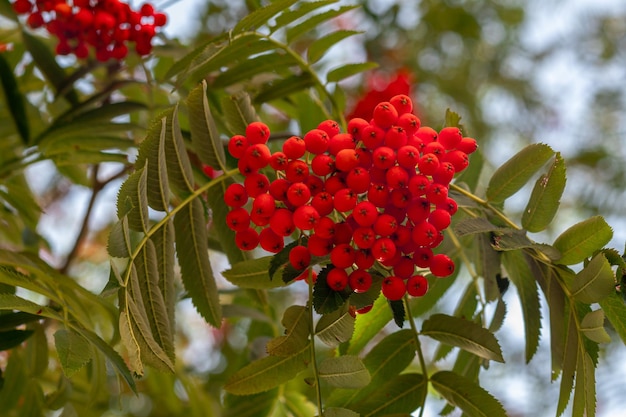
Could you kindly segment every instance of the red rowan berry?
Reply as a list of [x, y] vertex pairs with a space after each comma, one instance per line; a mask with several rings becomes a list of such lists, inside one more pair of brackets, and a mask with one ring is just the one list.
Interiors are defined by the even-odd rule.
[[357, 293], [361, 293], [366, 292], [371, 288], [372, 282], [372, 277], [367, 271], [360, 269], [356, 269], [349, 274], [348, 279], [348, 284], [353, 291]]
[[455, 214], [458, 210], [458, 206], [455, 200], [450, 197], [448, 197], [445, 201], [445, 202], [437, 204], [437, 208], [441, 208], [449, 212], [451, 216]]
[[390, 198], [390, 190], [386, 185], [382, 184], [371, 184], [367, 192], [367, 200], [377, 207], [382, 208], [386, 207], [389, 202]]
[[384, 145], [393, 149], [396, 150], [403, 146], [407, 144], [408, 138], [406, 131], [402, 127], [398, 126], [392, 126], [385, 134], [384, 141]]
[[381, 286], [382, 293], [388, 300], [393, 301], [400, 300], [406, 293], [406, 286], [404, 282], [401, 278], [394, 276], [389, 276], [384, 278], [382, 282], [382, 288]]
[[406, 168], [414, 168], [416, 167], [420, 157], [420, 153], [418, 149], [411, 145], [404, 145], [398, 149], [396, 157], [397, 157], [398, 166], [399, 165]]
[[436, 155], [440, 160], [446, 152], [446, 148], [440, 143], [437, 140], [436, 142], [432, 142], [425, 145], [421, 150], [422, 154], [432, 154]]
[[408, 184], [408, 188], [412, 196], [415, 197], [425, 195], [426, 190], [431, 183], [431, 180], [423, 174], [418, 174], [412, 177], [411, 177]]
[[332, 249], [330, 253], [330, 260], [333, 265], [338, 268], [345, 268], [349, 267], [354, 264], [355, 257], [355, 253], [353, 248], [348, 244], [339, 244]]
[[270, 194], [264, 193], [257, 196], [253, 202], [252, 208], [252, 212], [264, 217], [268, 217], [272, 215], [276, 208], [275, 203], [275, 199]]
[[362, 308], [356, 310], [356, 313], [359, 314], [365, 314], [369, 312], [373, 307], [373, 305], [369, 305]]
[[306, 150], [306, 146], [304, 140], [297, 136], [292, 136], [283, 143], [282, 148], [283, 153], [290, 159], [298, 159], [305, 155]]
[[252, 223], [253, 223], [257, 226], [264, 227], [270, 224], [271, 216], [267, 216], [262, 213], [257, 212], [253, 210], [250, 214], [250, 218]]
[[269, 163], [270, 167], [276, 171], [281, 171], [285, 170], [288, 164], [288, 158], [286, 154], [280, 151], [277, 151], [270, 156]]
[[332, 268], [328, 273], [326, 277], [326, 281], [328, 285], [332, 290], [337, 291], [343, 291], [348, 284], [348, 274], [344, 269], [340, 268]]
[[377, 167], [383, 169], [388, 169], [395, 165], [396, 159], [396, 154], [394, 150], [388, 147], [384, 146], [380, 146], [374, 150], [372, 154], [374, 167]]
[[237, 161], [237, 165], [238, 169], [242, 175], [247, 176], [251, 175], [253, 173], [257, 172], [258, 170], [254, 168], [250, 165], [249, 160], [248, 158], [242, 158]]
[[307, 268], [310, 264], [311, 260], [311, 255], [308, 248], [302, 245], [298, 245], [289, 250], [289, 261], [292, 266], [297, 270], [303, 270]]
[[342, 212], [347, 212], [354, 209], [357, 203], [358, 198], [358, 194], [353, 190], [348, 188], [344, 188], [339, 190], [334, 194], [333, 199], [334, 207], [337, 211]]
[[426, 197], [431, 203], [436, 204], [440, 204], [446, 202], [448, 195], [448, 187], [442, 184], [432, 183], [426, 190]]
[[369, 170], [371, 183], [374, 184], [383, 184], [387, 185], [386, 182], [386, 173], [387, 169], [381, 168], [374, 166], [372, 166]]
[[153, 16], [154, 14], [154, 7], [149, 3], [145, 3], [141, 6], [140, 10], [140, 14], [143, 16]]
[[247, 210], [241, 207], [234, 209], [227, 213], [226, 218], [226, 223], [228, 227], [232, 230], [237, 231], [242, 231], [248, 229], [250, 225], [250, 216]]
[[165, 25], [167, 22], [167, 17], [164, 13], [158, 12], [154, 14], [154, 25], [158, 27], [160, 27], [165, 26]]
[[353, 118], [348, 122], [347, 129], [347, 133], [351, 134], [356, 140], [362, 140], [363, 130], [368, 126], [370, 126], [368, 122], [361, 118]]
[[392, 97], [389, 101], [394, 107], [397, 111], [399, 116], [407, 113], [411, 113], [413, 110], [413, 104], [409, 96], [403, 94], [399, 94]]
[[45, 24], [42, 14], [38, 12], [34, 12], [28, 16], [27, 21], [28, 26], [34, 29], [40, 28]]
[[293, 218], [293, 214], [290, 210], [282, 208], [278, 208], [270, 218], [269, 222], [269, 226], [277, 235], [284, 236], [290, 236], [295, 230], [295, 226]]
[[337, 153], [335, 161], [335, 165], [338, 170], [345, 172], [347, 172], [354, 168], [358, 166], [357, 154], [355, 149], [342, 149]]
[[247, 203], [249, 197], [247, 192], [245, 188], [242, 184], [234, 183], [229, 185], [226, 189], [224, 193], [224, 200], [227, 205], [234, 208], [241, 207]]
[[436, 228], [431, 224], [426, 221], [422, 221], [422, 222], [415, 224], [412, 230], [412, 238], [413, 242], [419, 246], [427, 247], [437, 238], [438, 232]]
[[431, 248], [435, 248], [439, 246], [443, 240], [444, 239], [444, 235], [442, 231], [438, 231], [438, 232], [433, 241], [429, 246]]
[[379, 215], [375, 205], [368, 201], [362, 201], [357, 203], [353, 211], [352, 215], [354, 219], [359, 226], [369, 226], [373, 225], [376, 221]]
[[370, 268], [375, 264], [375, 260], [370, 249], [357, 249], [355, 252], [355, 264], [359, 269], [366, 270]]
[[270, 134], [270, 129], [265, 123], [256, 121], [248, 124], [245, 130], [245, 135], [248, 140], [249, 144], [264, 144], [268, 141]]
[[457, 127], [444, 127], [439, 133], [438, 138], [438, 142], [444, 146], [446, 150], [451, 150], [456, 148], [461, 141], [463, 136], [459, 128]]
[[454, 262], [445, 254], [437, 254], [433, 256], [430, 265], [430, 269], [432, 274], [437, 277], [446, 277], [450, 275], [454, 272], [455, 268]]
[[478, 147], [478, 145], [475, 139], [470, 137], [464, 137], [461, 141], [457, 146], [456, 149], [469, 155], [470, 154], [476, 151]]
[[459, 150], [452, 150], [444, 155], [442, 160], [449, 162], [453, 165], [456, 172], [460, 172], [467, 168], [469, 164], [469, 159], [467, 154]]
[[409, 180], [409, 175], [407, 171], [403, 167], [399, 166], [393, 166], [387, 170], [386, 175], [386, 182], [388, 186], [392, 189], [403, 188], [408, 186]]
[[244, 153], [244, 158], [248, 159], [248, 162], [252, 168], [257, 170], [263, 168], [268, 165], [271, 157], [271, 153], [267, 145], [263, 144], [253, 144], [246, 149]]
[[408, 139], [415, 134], [420, 127], [421, 123], [420, 119], [415, 115], [410, 113], [404, 113], [399, 116], [396, 125], [402, 127], [406, 131]]
[[333, 243], [336, 245], [346, 243], [351, 243], [353, 234], [353, 229], [347, 222], [343, 221], [335, 224], [334, 233]]
[[424, 276], [420, 275], [414, 275], [407, 279], [406, 285], [407, 293], [414, 297], [420, 297], [426, 294], [428, 290], [428, 280]]
[[328, 144], [329, 138], [328, 134], [324, 131], [320, 129], [313, 129], [305, 134], [304, 139], [306, 147], [306, 150], [314, 154], [321, 154], [328, 149]]
[[281, 201], [287, 201], [287, 191], [291, 183], [283, 178], [278, 178], [270, 183], [268, 191], [271, 196], [276, 200]]
[[262, 248], [267, 251], [273, 253], [277, 253], [281, 251], [284, 247], [284, 241], [283, 237], [274, 232], [271, 228], [263, 228], [259, 234], [259, 243]]
[[448, 185], [452, 180], [456, 172], [454, 166], [450, 162], [444, 161], [440, 162], [440, 166], [432, 176], [434, 182], [444, 185]]
[[335, 135], [339, 133], [340, 133], [340, 124], [333, 120], [325, 120], [318, 125], [317, 128], [326, 132], [329, 138], [331, 138]]
[[364, 127], [360, 139], [365, 147], [369, 149], [375, 149], [383, 144], [385, 135], [385, 131], [381, 128], [377, 126], [368, 124], [368, 126]]
[[373, 229], [369, 227], [358, 227], [354, 232], [352, 238], [356, 246], [361, 249], [367, 249], [371, 248], [376, 239], [376, 235]]
[[312, 196], [313, 196], [324, 190], [324, 181], [320, 178], [318, 176], [310, 175], [305, 179], [304, 183], [309, 189]]
[[420, 247], [415, 250], [413, 254], [413, 259], [417, 267], [424, 268], [429, 268], [430, 264], [433, 257], [433, 252], [431, 248], [425, 247]]
[[398, 112], [392, 104], [388, 102], [381, 102], [376, 105], [373, 111], [373, 120], [376, 125], [384, 129], [391, 127], [396, 121], [398, 117]]
[[427, 144], [433, 142], [437, 140], [438, 134], [435, 130], [427, 126], [421, 126], [415, 133], [416, 136], [425, 144]]
[[293, 206], [298, 207], [303, 205], [307, 203], [311, 197], [311, 193], [309, 188], [305, 184], [301, 182], [297, 182], [292, 184], [291, 184], [287, 190], [287, 199]]
[[356, 145], [356, 142], [351, 134], [345, 133], [339, 133], [330, 137], [328, 144], [328, 153], [336, 156], [341, 150], [348, 149], [355, 149]]
[[312, 230], [321, 217], [315, 208], [309, 205], [304, 205], [299, 207], [295, 210], [293, 215], [293, 219], [295, 226], [301, 230]]
[[393, 274], [403, 279], [406, 279], [413, 275], [415, 270], [415, 266], [414, 262], [411, 257], [407, 256], [400, 256], [393, 266]]
[[313, 196], [310, 204], [316, 209], [321, 216], [325, 216], [333, 212], [334, 206], [333, 197], [329, 192], [322, 191]]
[[261, 194], [266, 193], [269, 189], [269, 181], [267, 177], [263, 174], [256, 172], [247, 176], [244, 180], [244, 185], [247, 192], [249, 196], [255, 198]]
[[313, 283], [316, 283], [317, 279], [317, 273], [309, 268], [307, 268], [298, 275], [295, 279], [295, 280], [299, 281], [306, 280], [307, 283], [310, 283], [309, 277], [311, 277]]
[[364, 168], [358, 166], [349, 171], [346, 177], [346, 183], [347, 187], [351, 189], [360, 194], [365, 192], [369, 189], [370, 185], [370, 175], [368, 171]]
[[431, 209], [431, 205], [429, 201], [425, 198], [418, 198], [410, 203], [406, 211], [408, 219], [414, 224], [418, 224], [427, 219], [430, 213]]
[[428, 218], [428, 222], [432, 224], [439, 231], [446, 229], [450, 225], [451, 221], [451, 216], [449, 212], [443, 209], [437, 208], [431, 212]]
[[359, 147], [355, 149], [357, 153], [357, 158], [359, 162], [359, 167], [365, 168], [366, 169], [370, 169], [373, 163], [372, 152], [364, 147]]
[[422, 174], [428, 175], [432, 175], [436, 172], [439, 167], [439, 161], [438, 157], [434, 154], [430, 153], [427, 153], [422, 155], [418, 162], [418, 166], [419, 170]]
[[396, 230], [389, 236], [393, 240], [396, 247], [403, 247], [411, 241], [411, 229], [409, 226], [400, 224]]
[[399, 214], [401, 213], [406, 214], [406, 209], [412, 201], [412, 196], [407, 188], [396, 188], [391, 190], [390, 199], [391, 207], [387, 207], [387, 212], [391, 213], [394, 207], [401, 210], [395, 210]]
[[311, 169], [315, 175], [322, 176], [322, 177], [334, 172], [335, 168], [335, 162], [334, 158], [329, 155], [325, 154], [315, 155], [311, 161]]
[[312, 255], [315, 256], [320, 257], [328, 255], [334, 246], [334, 245], [331, 239], [326, 239], [321, 237], [316, 234], [311, 234], [307, 242], [307, 247]]
[[285, 176], [287, 180], [293, 183], [298, 182], [304, 182], [309, 175], [309, 168], [306, 162], [301, 160], [290, 160], [285, 169]]
[[396, 231], [398, 227], [398, 223], [395, 217], [387, 213], [383, 213], [378, 216], [373, 224], [373, 228], [376, 233], [380, 236], [386, 237], [389, 236]]
[[256, 248], [259, 244], [259, 234], [255, 230], [251, 228], [247, 228], [246, 230], [240, 231], [235, 232], [235, 242], [238, 248], [242, 250], [252, 250]]
[[327, 239], [333, 239], [335, 231], [335, 222], [331, 218], [327, 217], [321, 217], [317, 223], [314, 227], [315, 234], [322, 238]]
[[392, 258], [396, 255], [396, 246], [390, 238], [385, 237], [381, 237], [375, 241], [371, 249], [373, 257], [380, 262], [383, 262]]
[[14, 11], [18, 14], [25, 14], [31, 12], [33, 7], [32, 3], [28, 0], [16, 0], [12, 5]]

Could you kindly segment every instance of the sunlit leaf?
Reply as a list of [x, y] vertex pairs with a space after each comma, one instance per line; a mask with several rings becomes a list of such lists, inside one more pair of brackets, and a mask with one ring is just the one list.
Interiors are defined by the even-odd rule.
[[337, 0], [322, 0], [318, 1], [300, 2], [295, 9], [286, 9], [275, 18], [276, 23], [271, 28], [272, 32], [273, 32], [280, 28], [290, 24], [307, 14], [317, 9], [337, 2]]
[[254, 108], [252, 105], [250, 97], [244, 90], [231, 96], [224, 97], [221, 102], [225, 122], [231, 134], [235, 135], [236, 134], [245, 135], [245, 131], [248, 124], [258, 120], [258, 117]]
[[489, 201], [496, 202], [502, 202], [520, 190], [545, 163], [554, 155], [554, 151], [547, 145], [543, 144], [531, 144], [523, 149], [498, 168], [491, 178], [486, 191], [486, 196]]
[[346, 64], [339, 67], [333, 69], [329, 71], [326, 78], [328, 82], [337, 82], [349, 77], [372, 69], [378, 67], [378, 64], [373, 62], [366, 62], [362, 63], [356, 63]]
[[321, 381], [325, 382], [334, 387], [339, 388], [350, 388], [354, 389], [364, 387], [370, 382], [371, 378], [369, 373], [362, 362], [358, 357], [350, 355], [326, 358], [318, 365], [318, 374]]
[[501, 349], [499, 344], [493, 333], [471, 321], [457, 317], [441, 314], [433, 315], [423, 323], [421, 333], [441, 342], [446, 343], [461, 348], [477, 355], [485, 359], [492, 360], [499, 362], [504, 362]]
[[231, 268], [222, 272], [222, 274], [228, 281], [237, 286], [242, 288], [261, 289], [267, 289], [285, 286], [284, 282], [276, 277], [270, 280], [268, 275], [268, 271], [272, 257], [267, 256], [239, 262], [231, 266]]
[[136, 375], [141, 377], [144, 373], [144, 369], [141, 357], [141, 349], [139, 343], [134, 335], [134, 330], [129, 315], [124, 311], [120, 312], [119, 325], [120, 334], [122, 342], [126, 349], [130, 370]]
[[309, 336], [310, 332], [309, 321], [309, 311], [305, 306], [293, 305], [286, 309], [283, 316], [282, 323], [285, 328], [285, 335], [273, 339], [268, 342], [267, 347], [268, 354], [278, 356], [290, 356], [299, 351], [304, 347], [309, 344]]
[[316, 336], [325, 344], [330, 347], [335, 347], [344, 342], [350, 340], [354, 330], [355, 319], [354, 314], [349, 311], [340, 309], [336, 311], [322, 316], [316, 325], [315, 332]]
[[294, 378], [297, 374], [306, 369], [310, 360], [310, 346], [308, 345], [301, 350], [290, 356], [268, 356], [253, 362], [233, 374], [224, 385], [224, 389], [231, 394], [240, 395], [248, 395], [263, 392], [269, 390], [289, 381]]
[[309, 46], [307, 50], [307, 59], [311, 64], [316, 62], [323, 57], [330, 48], [341, 41], [349, 37], [362, 33], [364, 32], [353, 30], [339, 30], [330, 33], [330, 34], [320, 37], [313, 41]]
[[271, 3], [264, 7], [258, 9], [249, 14], [239, 21], [232, 31], [233, 34], [237, 34], [244, 31], [252, 30], [256, 30], [263, 25], [274, 16], [280, 12], [288, 8], [296, 2], [296, 0], [279, 0]]
[[0, 293], [0, 310], [10, 310], [8, 311], [16, 310], [25, 312], [43, 317], [51, 318], [60, 321], [64, 318], [58, 313], [49, 307], [44, 306], [25, 299], [14, 294]]
[[7, 60], [0, 54], [0, 82], [3, 88], [6, 105], [7, 105], [18, 133], [21, 138], [24, 145], [28, 145], [30, 138], [30, 128], [22, 93], [20, 91], [15, 76], [15, 72], [10, 66]]
[[466, 414], [471, 417], [506, 417], [506, 412], [498, 400], [494, 398], [491, 394], [471, 380], [449, 371], [439, 371], [431, 376], [431, 383], [434, 389], [440, 394], [451, 404], [459, 408]]
[[547, 173], [541, 176], [535, 184], [530, 198], [522, 216], [522, 226], [530, 232], [538, 232], [545, 229], [551, 222], [555, 215], [560, 204], [560, 199], [565, 188], [566, 178], [565, 162], [558, 151]]
[[81, 369], [92, 359], [92, 353], [90, 343], [81, 335], [73, 331], [65, 329], [59, 329], [54, 334], [55, 345], [63, 371], [68, 378]]
[[604, 313], [616, 332], [619, 336], [624, 344], [626, 344], [626, 305], [619, 295], [615, 294], [611, 294], [600, 301], [599, 303]]
[[360, 353], [362, 350], [372, 338], [379, 334], [380, 330], [392, 320], [392, 314], [385, 297], [380, 297], [375, 301], [371, 310], [366, 314], [356, 316], [355, 330], [348, 349], [346, 353], [355, 355]]
[[297, 24], [287, 29], [286, 33], [287, 43], [291, 43], [298, 38], [308, 32], [319, 27], [323, 23], [344, 13], [357, 7], [356, 5], [346, 5], [348, 6], [343, 6], [336, 9], [331, 9], [321, 13], [316, 14]]
[[589, 304], [600, 301], [605, 297], [614, 292], [615, 283], [613, 271], [604, 254], [600, 253], [595, 256], [583, 270], [579, 272], [571, 283], [570, 291], [572, 296], [581, 302]]
[[526, 361], [529, 362], [534, 355], [537, 349], [539, 340], [541, 325], [541, 316], [537, 286], [529, 265], [524, 255], [521, 251], [510, 251], [502, 253], [502, 262], [511, 280], [516, 287], [519, 295], [523, 313], [526, 342], [525, 353], [526, 351]]
[[554, 242], [553, 246], [562, 253], [558, 263], [566, 265], [571, 265], [581, 262], [588, 257], [592, 253], [600, 249], [610, 241], [613, 235], [612, 229], [601, 216], [594, 216], [580, 222], [572, 226], [559, 235]]

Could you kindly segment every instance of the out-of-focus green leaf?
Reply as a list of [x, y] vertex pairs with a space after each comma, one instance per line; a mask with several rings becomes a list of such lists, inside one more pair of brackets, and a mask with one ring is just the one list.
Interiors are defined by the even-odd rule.
[[272, 256], [268, 256], [242, 261], [232, 265], [230, 269], [223, 271], [222, 274], [229, 282], [241, 288], [262, 289], [267, 289], [281, 287], [285, 285], [283, 281], [275, 278], [270, 280], [268, 276], [268, 271]]
[[271, 27], [272, 33], [278, 29], [288, 25], [299, 19], [305, 15], [317, 9], [337, 2], [337, 0], [318, 0], [320, 1], [300, 2], [295, 9], [286, 9], [275, 18], [276, 23]]
[[564, 349], [561, 368], [562, 370], [561, 381], [556, 415], [560, 416], [564, 411], [569, 401], [574, 383], [578, 360], [579, 344], [579, 338], [574, 315], [575, 313], [570, 310], [568, 318], [567, 330], [565, 333]]
[[286, 309], [283, 316], [282, 323], [285, 328], [285, 335], [270, 340], [267, 345], [267, 350], [268, 354], [276, 356], [290, 356], [299, 351], [304, 347], [309, 344], [309, 336], [310, 332], [309, 323], [309, 312], [305, 306], [293, 305]]
[[213, 326], [220, 327], [221, 323], [221, 308], [217, 288], [209, 260], [207, 239], [206, 220], [202, 204], [198, 199], [194, 199], [177, 213], [174, 220], [177, 254], [180, 266], [183, 283], [191, 298], [192, 302], [200, 314]]
[[538, 232], [543, 230], [550, 224], [556, 213], [560, 204], [560, 199], [565, 188], [566, 178], [566, 172], [564, 160], [561, 156], [558, 151], [547, 173], [541, 176], [536, 182], [530, 198], [522, 216], [522, 226], [530, 232]]
[[425, 335], [444, 343], [461, 348], [477, 355], [482, 358], [499, 362], [504, 362], [501, 349], [499, 344], [493, 333], [471, 321], [457, 317], [441, 314], [433, 315], [423, 323], [421, 334]]
[[8, 312], [4, 314], [0, 314], [0, 331], [12, 330], [18, 326], [36, 321], [41, 320], [41, 317], [37, 315], [23, 312]]
[[65, 329], [59, 329], [54, 334], [55, 345], [64, 373], [68, 378], [84, 367], [92, 358], [92, 353], [90, 343], [81, 335], [73, 331]]
[[307, 50], [307, 58], [310, 64], [314, 63], [321, 59], [332, 46], [349, 37], [363, 33], [362, 31], [350, 30], [339, 30], [330, 33], [330, 34], [320, 37], [313, 41], [309, 46]]
[[0, 331], [0, 351], [8, 350], [20, 345], [25, 341], [33, 334], [33, 330], [10, 330], [6, 331]]
[[231, 265], [243, 261], [246, 257], [241, 249], [238, 248], [235, 242], [235, 232], [228, 227], [226, 221], [226, 217], [230, 209], [224, 202], [224, 193], [226, 189], [233, 181], [231, 179], [217, 182], [207, 190], [207, 201], [211, 210], [211, 215], [210, 230], [219, 240], [222, 251], [226, 254]]
[[6, 104], [9, 109], [18, 132], [24, 145], [28, 145], [30, 138], [30, 128], [22, 93], [20, 91], [13, 70], [6, 59], [0, 54], [0, 79], [4, 92]]
[[541, 315], [537, 285], [526, 258], [521, 251], [509, 251], [502, 254], [502, 262], [511, 280], [516, 287], [519, 295], [523, 313], [525, 334], [526, 338], [526, 361], [529, 362], [536, 352], [539, 340], [541, 325]]
[[268, 356], [253, 362], [233, 374], [224, 385], [224, 389], [231, 394], [240, 395], [249, 395], [267, 391], [291, 380], [299, 373], [307, 368], [310, 358], [310, 346], [307, 344], [303, 349], [290, 356]]
[[357, 413], [351, 410], [343, 408], [331, 407], [327, 407], [324, 411], [324, 416], [327, 417], [360, 417], [360, 414]]
[[225, 122], [231, 134], [245, 135], [245, 131], [248, 124], [258, 120], [258, 117], [254, 108], [252, 105], [250, 97], [246, 92], [243, 91], [231, 96], [223, 97], [221, 103], [224, 116]]
[[349, 407], [359, 413], [363, 417], [380, 417], [392, 415], [409, 415], [424, 404], [424, 400], [427, 392], [428, 385], [426, 379], [421, 374], [411, 373], [406, 373], [395, 377], [375, 389], [368, 398], [359, 403], [351, 404]]
[[123, 216], [120, 220], [113, 225], [109, 234], [107, 249], [109, 254], [114, 257], [123, 258], [130, 257], [132, 250], [130, 234], [130, 230], [128, 224], [128, 220], [127, 216]]
[[369, 373], [362, 362], [358, 357], [350, 355], [326, 358], [319, 364], [318, 369], [320, 381], [325, 382], [334, 387], [339, 388], [349, 388], [354, 389], [361, 388], [369, 384], [371, 378]]
[[345, 5], [347, 6], [342, 6], [336, 9], [331, 9], [321, 13], [313, 15], [302, 22], [288, 28], [286, 32], [287, 43], [291, 44], [293, 42], [298, 38], [308, 32], [319, 27], [323, 23], [359, 6], [353, 5]]
[[[278, 400], [278, 389], [272, 389], [257, 394], [241, 396], [227, 393], [224, 400], [224, 417], [251, 417], [271, 415]], [[206, 411], [202, 410], [203, 414], [199, 414], [198, 417], [203, 416]]]
[[599, 309], [586, 314], [581, 323], [580, 327], [584, 335], [593, 341], [599, 343], [610, 343], [611, 339], [604, 326], [604, 322], [605, 316], [603, 310]]
[[68, 123], [80, 123], [110, 121], [116, 117], [127, 116], [135, 112], [143, 110], [147, 110], [147, 106], [143, 103], [135, 101], [122, 101], [118, 102], [112, 102], [98, 103], [97, 108], [81, 109], [80, 113], [75, 110], [61, 116], [53, 122], [53, 126], [62, 126]]
[[292, 94], [316, 85], [316, 81], [310, 72], [303, 72], [303, 73], [276, 80], [271, 82], [264, 86], [254, 98], [255, 103], [259, 104], [286, 97]]
[[572, 296], [579, 301], [589, 304], [601, 301], [605, 297], [614, 292], [615, 283], [613, 271], [604, 254], [600, 253], [595, 256], [583, 270], [579, 272], [571, 283], [570, 290]]
[[514, 194], [522, 188], [543, 165], [554, 155], [554, 151], [547, 145], [543, 144], [531, 144], [523, 149], [498, 168], [491, 178], [486, 191], [486, 196], [489, 201], [494, 202], [502, 202]]
[[599, 250], [610, 241], [613, 235], [612, 229], [601, 216], [594, 216], [570, 227], [557, 237], [553, 245], [558, 250], [562, 253], [558, 263], [566, 265], [570, 265], [578, 263], [591, 256], [595, 251]]
[[472, 381], [455, 373], [448, 371], [439, 371], [431, 376], [431, 383], [434, 389], [440, 394], [451, 404], [459, 408], [470, 417], [506, 417], [506, 413], [500, 402], [484, 389]]
[[341, 343], [349, 341], [354, 331], [355, 316], [352, 312], [340, 309], [336, 311], [322, 316], [318, 322], [315, 329], [316, 336], [329, 347], [336, 347]]
[[333, 69], [329, 71], [326, 77], [328, 82], [337, 82], [349, 77], [374, 68], [378, 67], [378, 64], [373, 62], [366, 62], [362, 63], [356, 63], [346, 64], [339, 67]]
[[578, 417], [589, 416], [594, 416], [596, 412], [596, 389], [595, 366], [594, 362], [588, 353], [583, 350], [579, 352], [575, 388], [572, 409], [572, 416]]
[[256, 10], [249, 14], [239, 21], [232, 31], [233, 34], [237, 34], [245, 31], [256, 30], [261, 26], [265, 25], [271, 18], [283, 10], [287, 9], [298, 0], [279, 0], [271, 3], [266, 6]]
[[297, 62], [290, 56], [278, 51], [275, 51], [260, 55], [255, 56], [236, 65], [217, 76], [214, 82], [215, 85], [223, 88], [251, 78], [256, 75], [266, 73], [277, 73], [285, 70], [292, 66], [297, 65]]
[[619, 295], [615, 294], [611, 294], [600, 301], [599, 303], [604, 313], [616, 332], [619, 336], [624, 344], [626, 344], [626, 305]]
[[458, 113], [453, 111], [448, 108], [449, 109], [446, 109], [444, 125], [446, 127], [457, 127], [462, 130], [462, 125], [460, 122], [461, 118], [462, 118]]

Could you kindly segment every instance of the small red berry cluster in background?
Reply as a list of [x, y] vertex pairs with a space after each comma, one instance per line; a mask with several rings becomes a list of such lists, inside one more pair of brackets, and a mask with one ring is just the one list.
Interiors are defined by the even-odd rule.
[[448, 187], [455, 174], [468, 166], [468, 155], [477, 149], [476, 140], [462, 135], [457, 127], [447, 127], [438, 132], [421, 124], [420, 119], [412, 113], [413, 105], [408, 95], [396, 95], [388, 101], [377, 103], [370, 121], [359, 118], [350, 119], [347, 133], [342, 133], [337, 122], [327, 120], [301, 137], [292, 136], [282, 144], [282, 150], [272, 153], [267, 145], [270, 130], [262, 121], [249, 124], [244, 135], [235, 135], [229, 141], [228, 150], [238, 161], [238, 167], [244, 178], [243, 183], [233, 183], [226, 189], [224, 199], [231, 209], [227, 216], [227, 225], [236, 232], [236, 244], [243, 250], [252, 250], [259, 246], [268, 252], [279, 253], [285, 246], [285, 238], [295, 237], [296, 246], [289, 251], [289, 263], [305, 277], [313, 257], [328, 257], [330, 262], [325, 281], [332, 290], [366, 292], [373, 282], [369, 270], [377, 262], [390, 273], [382, 281], [382, 293], [388, 300], [399, 300], [407, 293], [412, 296], [423, 296], [429, 286], [424, 274], [428, 269], [434, 276], [444, 277], [454, 273], [454, 262], [446, 254], [434, 254], [433, 250], [443, 239], [443, 231], [451, 224], [451, 217], [457, 210], [457, 204], [448, 194]]
[[152, 49], [152, 39], [158, 29], [166, 24], [167, 18], [165, 14], [155, 11], [153, 6], [148, 3], [143, 4], [139, 10], [133, 10], [128, 4], [118, 0], [14, 0], [13, 9], [19, 14], [28, 15], [27, 23], [32, 29], [43, 27], [59, 39], [56, 48], [57, 55], [68, 55], [73, 53], [77, 57], [83, 59], [88, 57], [90, 47], [94, 50], [95, 58], [103, 62], [111, 59], [122, 60], [128, 53], [127, 43], [134, 42], [136, 52], [142, 56], [150, 53]]
[[357, 101], [348, 117], [349, 119], [354, 118], [362, 118], [369, 120], [372, 116], [373, 110], [379, 102], [387, 101], [392, 97], [396, 95], [406, 95], [411, 96], [411, 87], [412, 77], [408, 70], [401, 69], [393, 74], [387, 74], [381, 71], [371, 73], [366, 81], [367, 86], [364, 95]]

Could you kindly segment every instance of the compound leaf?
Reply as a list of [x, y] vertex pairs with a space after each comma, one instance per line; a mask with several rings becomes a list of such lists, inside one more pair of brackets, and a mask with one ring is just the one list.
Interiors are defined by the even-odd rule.
[[434, 389], [446, 399], [450, 404], [459, 408], [470, 417], [506, 417], [506, 413], [500, 402], [489, 393], [474, 382], [460, 375], [450, 371], [440, 371], [431, 376], [430, 380]]
[[361, 388], [369, 384], [371, 378], [369, 373], [362, 362], [358, 357], [350, 355], [326, 358], [320, 363], [318, 368], [320, 380], [325, 382], [334, 387], [339, 388], [350, 388], [352, 389]]
[[547, 173], [541, 176], [535, 184], [531, 196], [522, 216], [522, 226], [530, 232], [538, 232], [544, 230], [551, 222], [555, 215], [560, 204], [560, 199], [565, 188], [566, 180], [566, 173], [565, 162], [558, 151]]

